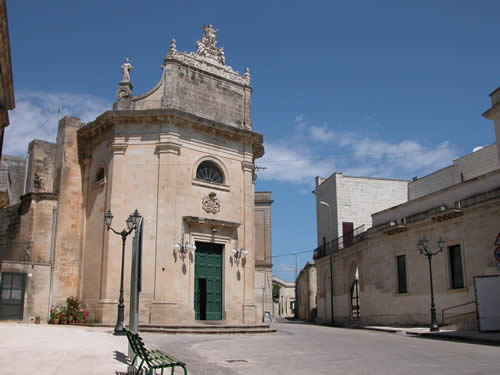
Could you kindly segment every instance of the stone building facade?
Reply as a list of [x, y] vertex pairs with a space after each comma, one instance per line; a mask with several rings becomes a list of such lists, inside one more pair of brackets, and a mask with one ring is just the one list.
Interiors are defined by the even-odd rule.
[[[476, 311], [475, 278], [499, 274], [498, 265], [493, 255], [495, 240], [499, 234], [500, 202], [500, 159], [496, 143], [455, 160], [452, 165], [422, 178], [415, 179], [408, 184], [408, 201], [371, 213], [372, 228], [354, 235], [348, 246], [333, 246], [334, 310], [334, 323], [350, 326], [360, 320], [363, 325], [428, 325], [430, 318], [430, 288], [428, 259], [419, 253], [418, 242], [425, 237], [429, 240], [429, 248], [433, 251], [439, 250], [438, 242], [440, 238], [445, 241], [441, 251], [432, 258], [434, 292], [439, 324], [453, 324], [465, 328], [477, 327]], [[319, 243], [319, 256], [315, 263], [317, 275], [317, 321], [331, 322], [330, 263], [329, 248]], [[498, 135], [499, 118], [498, 113], [499, 98], [494, 95], [498, 90], [492, 94], [492, 108], [484, 113], [485, 117], [494, 120]]]
[[[122, 78], [113, 108], [86, 125], [76, 118], [66, 117], [60, 120], [56, 144], [31, 143], [27, 171], [27, 194], [22, 197], [25, 215], [18, 215], [20, 224], [18, 237], [29, 237], [38, 250], [32, 249], [48, 265], [49, 273], [35, 283], [48, 287], [43, 292], [47, 308], [29, 312], [45, 318], [48, 306], [63, 302], [69, 296], [76, 296], [97, 321], [110, 323], [116, 320], [116, 307], [119, 294], [122, 240], [106, 228], [103, 215], [109, 210], [114, 217], [112, 226], [120, 231], [125, 225], [125, 219], [137, 208], [142, 216], [143, 228], [142, 281], [140, 323], [168, 324], [191, 323], [207, 320], [220, 320], [227, 323], [254, 323], [262, 320], [262, 314], [271, 304], [271, 282], [268, 293], [264, 286], [271, 273], [271, 192], [254, 193], [255, 161], [264, 154], [262, 135], [252, 130], [250, 101], [252, 92], [248, 68], [242, 76], [226, 65], [223, 49], [217, 46], [216, 29], [206, 25], [196, 53], [178, 52], [174, 39], [163, 61], [161, 79], [152, 90], [142, 95], [132, 96], [131, 64], [128, 58], [122, 66]], [[125, 269], [130, 270], [131, 239], [125, 249]], [[126, 271], [124, 285], [131, 285]], [[9, 259], [3, 257], [2, 272]], [[125, 288], [125, 303], [130, 292]], [[36, 232], [33, 225], [44, 226]]]
[[257, 316], [263, 318], [266, 316], [272, 317], [273, 308], [272, 291], [273, 291], [272, 260], [272, 238], [271, 215], [271, 206], [273, 202], [271, 198], [271, 192], [255, 192], [255, 246], [256, 250], [255, 269], [255, 287], [257, 312]]
[[297, 319], [309, 321], [315, 321], [317, 318], [317, 294], [318, 290], [317, 281], [317, 271], [315, 261], [309, 261], [301, 270], [296, 280], [296, 315]]
[[275, 276], [272, 277], [273, 286], [279, 290], [279, 292], [276, 297], [274, 301], [274, 319], [283, 318], [290, 318], [295, 317], [296, 301], [296, 286], [294, 282], [287, 282]]

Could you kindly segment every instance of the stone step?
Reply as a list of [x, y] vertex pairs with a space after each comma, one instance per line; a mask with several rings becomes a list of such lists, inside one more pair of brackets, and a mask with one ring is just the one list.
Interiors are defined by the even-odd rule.
[[140, 326], [139, 329], [140, 332], [165, 333], [174, 334], [262, 334], [273, 333], [277, 330], [273, 328], [243, 327], [239, 328], [209, 327], [202, 327], [204, 328], [196, 327], [173, 328], [167, 327], [150, 327]]
[[251, 328], [264, 329], [268, 329], [271, 327], [270, 324], [226, 324], [219, 322], [215, 323], [207, 323], [185, 324], [139, 324], [139, 328], [154, 328], [177, 329], [189, 329], [193, 328], [202, 330], [205, 329], [247, 329]]

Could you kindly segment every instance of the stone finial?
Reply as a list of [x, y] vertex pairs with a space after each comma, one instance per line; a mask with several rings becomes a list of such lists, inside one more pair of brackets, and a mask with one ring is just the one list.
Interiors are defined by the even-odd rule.
[[130, 82], [130, 72], [133, 68], [133, 66], [131, 65], [129, 60], [128, 57], [126, 57], [124, 65], [123, 63], [121, 67], [122, 75], [122, 82]]
[[248, 67], [246, 67], [245, 70], [244, 74], [244, 78], [248, 81], [249, 84], [251, 80], [250, 72]]
[[172, 39], [170, 45], [168, 53], [169, 55], [175, 53], [176, 51], [176, 40], [174, 39]]

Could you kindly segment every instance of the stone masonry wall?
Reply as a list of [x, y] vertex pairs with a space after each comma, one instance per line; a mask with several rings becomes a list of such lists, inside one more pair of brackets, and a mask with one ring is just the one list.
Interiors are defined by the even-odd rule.
[[55, 250], [56, 258], [54, 282], [55, 287], [54, 294], [54, 303], [64, 302], [68, 296], [78, 296], [80, 276], [82, 200], [82, 186], [81, 171], [78, 156], [78, 146], [76, 132], [82, 125], [79, 119], [67, 116], [59, 121], [58, 134], [57, 138], [55, 191], [58, 195], [57, 232]]
[[40, 140], [34, 140], [29, 144], [28, 151], [28, 159], [26, 185], [26, 192], [54, 192], [54, 176], [55, 166], [56, 144]]
[[12, 205], [20, 202], [19, 197], [23, 194], [25, 171], [26, 160], [22, 157], [3, 155], [0, 164], [0, 194], [5, 193], [5, 197], [9, 199], [5, 203], [5, 205]]
[[168, 62], [166, 68], [166, 78], [165, 82], [166, 88], [163, 100], [165, 108], [173, 108], [197, 115], [204, 118], [226, 124], [251, 129], [250, 102], [251, 88], [247, 86], [238, 85], [227, 80], [210, 75], [182, 65], [176, 62]]
[[459, 182], [459, 174], [457, 174], [456, 166], [452, 165], [420, 178], [418, 178], [408, 184], [408, 200], [413, 200], [453, 185]]
[[497, 157], [497, 145], [493, 144], [474, 152], [470, 153], [462, 157], [455, 160], [452, 165], [420, 178], [416, 179], [408, 184], [408, 200], [413, 200], [462, 182], [472, 179], [500, 168], [500, 162]]
[[342, 235], [342, 222], [353, 222], [353, 229], [365, 224], [365, 230], [372, 226], [372, 220], [371, 215], [376, 212], [407, 201], [407, 181], [345, 176], [341, 173], [335, 173], [316, 187], [316, 194], [318, 246], [323, 244], [323, 236], [327, 242], [329, 237], [328, 218], [328, 208], [318, 202], [323, 201], [330, 205], [332, 218], [332, 240]]
[[497, 146], [496, 143], [466, 155], [454, 161], [454, 163], [457, 167], [458, 175], [462, 174], [464, 181], [474, 178], [500, 168], [500, 162], [497, 157]]

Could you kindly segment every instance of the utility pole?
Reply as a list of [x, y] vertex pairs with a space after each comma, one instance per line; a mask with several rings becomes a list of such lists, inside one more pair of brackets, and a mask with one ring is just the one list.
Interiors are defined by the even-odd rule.
[[296, 283], [297, 275], [297, 254], [298, 256], [297, 252], [292, 252], [289, 254], [294, 255], [295, 255], [295, 262], [294, 277]]

